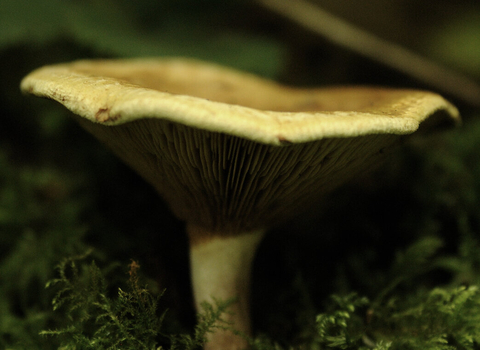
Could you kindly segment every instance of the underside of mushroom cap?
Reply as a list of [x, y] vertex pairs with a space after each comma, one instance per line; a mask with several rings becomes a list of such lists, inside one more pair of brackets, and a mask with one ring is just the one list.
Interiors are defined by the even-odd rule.
[[75, 117], [83, 127], [105, 143], [122, 159], [154, 186], [170, 205], [176, 216], [194, 225], [207, 228], [213, 232], [231, 233], [244, 232], [270, 227], [298, 214], [321, 196], [354, 177], [381, 164], [392, 148], [401, 140], [398, 135], [386, 134], [347, 138], [328, 138], [313, 142], [294, 144], [283, 147], [268, 145], [222, 133], [213, 133], [158, 119], [147, 119], [117, 126], [113, 128], [89, 122], [79, 117]]
[[400, 142], [403, 135], [414, 133], [421, 124], [430, 126], [446, 121], [452, 123], [460, 121], [457, 110], [440, 96], [429, 92], [372, 88], [299, 89], [287, 87], [247, 74], [209, 64], [184, 59], [128, 60], [83, 61], [41, 68], [23, 79], [22, 89], [32, 94], [56, 100], [75, 113], [80, 124], [105, 143], [121, 158], [152, 184], [167, 201], [177, 216], [193, 225], [208, 228], [210, 232], [234, 233], [266, 228], [293, 216], [328, 191], [382, 162], [392, 147]]

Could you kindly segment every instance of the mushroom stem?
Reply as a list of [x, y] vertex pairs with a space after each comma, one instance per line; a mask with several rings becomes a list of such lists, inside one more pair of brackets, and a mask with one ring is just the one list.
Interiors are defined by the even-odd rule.
[[[235, 302], [231, 304], [222, 319], [230, 323], [231, 327], [245, 334], [250, 335], [250, 321], [249, 296], [251, 267], [256, 249], [264, 234], [263, 230], [225, 236], [215, 234], [197, 226], [189, 225], [187, 229], [190, 239], [190, 253], [192, 282], [196, 308], [200, 311], [202, 302], [214, 303], [214, 299], [224, 301], [235, 298]], [[247, 340], [229, 330], [216, 329], [213, 333], [208, 334], [205, 350], [236, 350], [248, 348]]]

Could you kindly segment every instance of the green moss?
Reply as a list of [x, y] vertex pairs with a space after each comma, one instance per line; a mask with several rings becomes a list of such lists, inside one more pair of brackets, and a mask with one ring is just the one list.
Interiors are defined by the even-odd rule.
[[44, 336], [53, 336], [58, 338], [62, 349], [156, 349], [156, 339], [159, 335], [163, 319], [163, 314], [157, 315], [158, 300], [161, 295], [153, 296], [146, 288], [139, 285], [137, 273], [138, 265], [134, 261], [130, 264], [129, 277], [126, 289], [118, 288], [116, 297], [110, 297], [107, 288], [107, 284], [102, 272], [93, 261], [89, 264], [85, 262], [78, 267], [78, 260], [86, 257], [82, 256], [63, 260], [58, 266], [59, 278], [51, 280], [46, 286], [58, 290], [53, 300], [53, 310], [64, 313], [68, 321], [59, 328], [52, 330], [44, 330], [40, 334]]
[[198, 323], [192, 334], [168, 334], [162, 327], [167, 310], [162, 311], [159, 302], [163, 293], [156, 292], [141, 284], [138, 272], [140, 267], [135, 260], [130, 263], [125, 288], [118, 287], [115, 294], [111, 297], [105, 276], [112, 273], [112, 265], [102, 271], [93, 261], [89, 263], [85, 261], [86, 255], [64, 259], [57, 267], [59, 277], [48, 282], [47, 287], [58, 290], [52, 302], [54, 311], [63, 313], [65, 319], [60, 328], [40, 331], [40, 335], [56, 338], [61, 349], [109, 350], [116, 349], [134, 350], [171, 349], [193, 350], [203, 346], [206, 340], [206, 334], [220, 327], [226, 329], [229, 325], [219, 326], [218, 323], [230, 302], [218, 302], [213, 306], [205, 303], [203, 312], [198, 315]]
[[[480, 289], [476, 286], [447, 286], [428, 289], [420, 284], [415, 288], [410, 288], [408, 293], [399, 292], [403, 284], [418, 278], [423, 278], [445, 258], [437, 254], [441, 244], [437, 239], [425, 238], [415, 243], [398, 256], [389, 273], [395, 277], [372, 301], [355, 293], [332, 296], [326, 311], [304, 321], [302, 341], [294, 346], [295, 349], [356, 349], [360, 350], [375, 349], [436, 349], [440, 350], [461, 349], [475, 349], [480, 342]], [[118, 265], [101, 269], [93, 262], [88, 262], [85, 255], [63, 260], [57, 267], [59, 277], [50, 281], [48, 286], [57, 290], [53, 302], [53, 309], [62, 315], [61, 328], [41, 331], [42, 335], [56, 338], [60, 349], [196, 349], [204, 343], [206, 333], [216, 330], [215, 322], [221, 318], [228, 304], [219, 302], [215, 305], [204, 304], [204, 312], [198, 316], [198, 324], [190, 334], [165, 333], [163, 325], [166, 310], [160, 306], [162, 293], [143, 285], [138, 275], [139, 264], [133, 260], [130, 264], [124, 287], [118, 287], [114, 294], [105, 277], [117, 273]], [[265, 337], [250, 339], [253, 349], [263, 350], [284, 348]]]

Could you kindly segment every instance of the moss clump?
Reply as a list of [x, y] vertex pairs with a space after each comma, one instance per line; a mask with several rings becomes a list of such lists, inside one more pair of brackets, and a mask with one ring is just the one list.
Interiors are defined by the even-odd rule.
[[[304, 321], [302, 337], [291, 347], [283, 347], [264, 336], [249, 340], [253, 350], [303, 349], [362, 350], [374, 349], [406, 350], [437, 350], [476, 349], [480, 341], [480, 289], [476, 286], [448, 286], [429, 289], [420, 284], [408, 293], [401, 293], [402, 288], [414, 281], [425, 277], [427, 273], [443, 265], [444, 259], [452, 259], [439, 253], [441, 242], [434, 238], [423, 238], [398, 255], [388, 273], [397, 276], [381, 290], [373, 300], [353, 292], [346, 295], [333, 295], [324, 312]], [[214, 305], [204, 304], [204, 312], [198, 316], [198, 324], [190, 334], [171, 333], [168, 327], [163, 326], [166, 310], [160, 310], [159, 303], [162, 293], [141, 284], [138, 274], [139, 266], [134, 260], [130, 263], [125, 287], [118, 287], [116, 293], [112, 293], [105, 278], [113, 275], [118, 266], [112, 266], [102, 269], [82, 256], [63, 260], [58, 266], [59, 277], [50, 281], [47, 286], [57, 289], [52, 308], [63, 315], [62, 327], [41, 332], [42, 335], [56, 338], [60, 349], [187, 349], [191, 350], [200, 348], [204, 344], [206, 333], [215, 331], [215, 324], [222, 316], [230, 302], [218, 302]], [[298, 310], [307, 314], [310, 310]]]
[[101, 270], [93, 261], [89, 263], [85, 261], [86, 255], [64, 259], [57, 267], [59, 277], [48, 282], [47, 287], [57, 289], [53, 302], [53, 309], [64, 314], [65, 321], [60, 328], [40, 331], [41, 335], [56, 338], [62, 350], [84, 350], [107, 350], [120, 349], [124, 350], [181, 349], [196, 349], [204, 345], [207, 333], [214, 331], [216, 321], [221, 320], [221, 315], [225, 310], [229, 303], [218, 302], [215, 306], [204, 304], [204, 313], [198, 314], [199, 322], [192, 335], [186, 334], [171, 334], [164, 330], [163, 323], [167, 310], [161, 311], [159, 305], [159, 301], [163, 293], [149, 289], [147, 285], [143, 286], [139, 281], [138, 271], [140, 267], [135, 260], [130, 263], [128, 273], [129, 277], [124, 288], [118, 287], [116, 295], [110, 296], [106, 275], [111, 274], [116, 266], [110, 266]]

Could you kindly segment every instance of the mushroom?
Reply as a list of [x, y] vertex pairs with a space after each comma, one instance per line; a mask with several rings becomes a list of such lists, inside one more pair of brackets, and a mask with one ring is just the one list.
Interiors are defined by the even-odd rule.
[[[24, 78], [20, 86], [24, 92], [58, 101], [75, 114], [74, 118], [86, 129], [102, 141], [152, 185], [168, 203], [176, 216], [185, 221], [190, 244], [192, 283], [197, 309], [205, 300], [237, 298], [226, 318], [239, 331], [250, 335], [249, 301], [250, 268], [257, 247], [267, 229], [296, 215], [336, 187], [381, 163], [404, 136], [434, 125], [459, 122], [458, 110], [439, 95], [429, 92], [380, 88], [350, 87], [315, 89], [296, 89], [212, 64], [182, 58], [159, 59], [107, 60], [79, 61], [40, 68]], [[206, 349], [241, 349], [249, 346], [246, 339], [227, 330], [220, 329], [208, 335]]]

